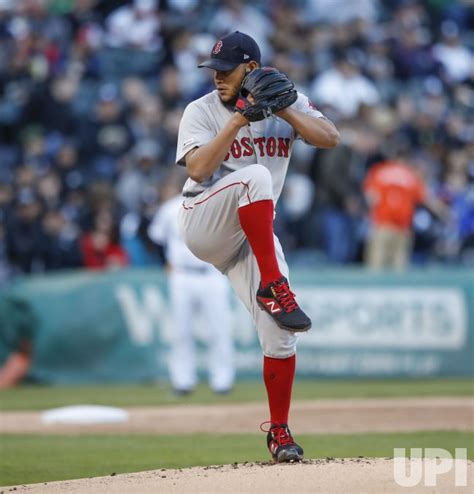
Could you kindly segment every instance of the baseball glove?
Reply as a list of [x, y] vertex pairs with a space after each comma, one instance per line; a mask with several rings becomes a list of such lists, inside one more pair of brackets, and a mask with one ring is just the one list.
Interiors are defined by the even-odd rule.
[[[242, 114], [245, 118], [251, 122], [260, 121], [289, 106], [297, 100], [297, 92], [294, 88], [293, 82], [288, 79], [286, 75], [271, 67], [256, 68], [244, 78], [234, 110]], [[253, 103], [248, 99], [250, 94], [253, 99]]]

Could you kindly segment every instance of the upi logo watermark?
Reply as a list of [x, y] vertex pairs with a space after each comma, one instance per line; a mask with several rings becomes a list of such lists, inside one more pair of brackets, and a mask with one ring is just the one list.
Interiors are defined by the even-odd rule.
[[[450, 452], [444, 449], [440, 448], [410, 448], [408, 459], [405, 448], [394, 448], [394, 452], [393, 473], [395, 482], [400, 486], [405, 487], [413, 487], [419, 484], [424, 479], [424, 486], [437, 486], [437, 476], [450, 472], [454, 467], [454, 484], [456, 487], [467, 486], [467, 448], [456, 448], [454, 459]], [[407, 465], [409, 471], [407, 474]]]

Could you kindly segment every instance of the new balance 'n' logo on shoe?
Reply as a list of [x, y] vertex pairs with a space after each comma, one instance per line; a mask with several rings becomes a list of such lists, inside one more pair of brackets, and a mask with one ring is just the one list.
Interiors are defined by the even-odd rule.
[[303, 449], [298, 444], [294, 442], [287, 424], [273, 424], [267, 434], [267, 445], [273, 459], [277, 463], [299, 461], [303, 460]]
[[294, 294], [289, 287], [288, 281], [284, 276], [281, 279], [264, 288], [260, 285], [256, 298], [260, 308], [270, 314], [280, 328], [294, 332], [302, 332], [311, 329], [311, 321], [307, 315], [301, 310], [296, 301]]

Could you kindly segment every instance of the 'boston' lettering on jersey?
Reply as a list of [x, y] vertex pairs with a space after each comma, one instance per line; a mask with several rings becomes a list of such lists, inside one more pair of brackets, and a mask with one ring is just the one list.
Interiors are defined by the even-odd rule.
[[[288, 168], [293, 144], [297, 140], [305, 140], [285, 119], [271, 117], [258, 122], [251, 123], [250, 127], [241, 128], [236, 135], [223, 160], [225, 167], [217, 168], [209, 179], [199, 183], [189, 178], [184, 188], [184, 193], [194, 196], [202, 192], [214, 183], [228, 175], [230, 170], [235, 171], [252, 164], [263, 164], [270, 172], [272, 177], [273, 199], [276, 203], [281, 193]], [[179, 130], [176, 160], [178, 164], [185, 166], [185, 157], [193, 148], [204, 146], [213, 140], [219, 131], [224, 127], [231, 117], [231, 110], [222, 104], [217, 89], [190, 103], [184, 111]], [[291, 108], [317, 119], [323, 117], [322, 113], [312, 107], [304, 94], [298, 93], [298, 98]]]
[[250, 137], [244, 137], [240, 139], [234, 139], [229, 151], [226, 155], [224, 160], [227, 161], [230, 157], [231, 153], [234, 159], [238, 159], [244, 157], [252, 156], [254, 152], [262, 157], [266, 155], [271, 157], [275, 156], [284, 157], [288, 157], [290, 148], [290, 139], [280, 137], [276, 138], [272, 136], [270, 137], [259, 137], [253, 139], [254, 149], [252, 146]]

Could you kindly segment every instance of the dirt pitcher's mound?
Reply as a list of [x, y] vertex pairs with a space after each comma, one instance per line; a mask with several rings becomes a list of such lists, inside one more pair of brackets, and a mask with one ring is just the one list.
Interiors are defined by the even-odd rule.
[[[199, 467], [176, 470], [160, 470], [131, 474], [124, 474], [86, 479], [21, 486], [16, 486], [15, 493], [80, 494], [88, 493], [101, 494], [110, 493], [131, 494], [174, 493], [178, 494], [197, 493], [233, 493], [269, 493], [274, 494], [278, 492], [362, 494], [381, 493], [407, 493], [407, 487], [399, 486], [394, 479], [393, 459], [368, 459], [362, 458], [345, 460], [306, 460], [302, 463], [294, 464], [273, 465], [268, 463], [252, 463], [221, 466]], [[422, 480], [419, 486], [410, 488], [409, 493], [453, 493], [472, 492], [474, 473], [474, 462], [468, 462], [466, 475], [458, 476], [458, 486], [456, 487], [455, 469], [436, 477], [436, 486], [424, 486]], [[3, 492], [9, 492], [14, 488], [10, 487]], [[463, 485], [467, 480], [465, 487], [459, 484], [460, 479]]]

